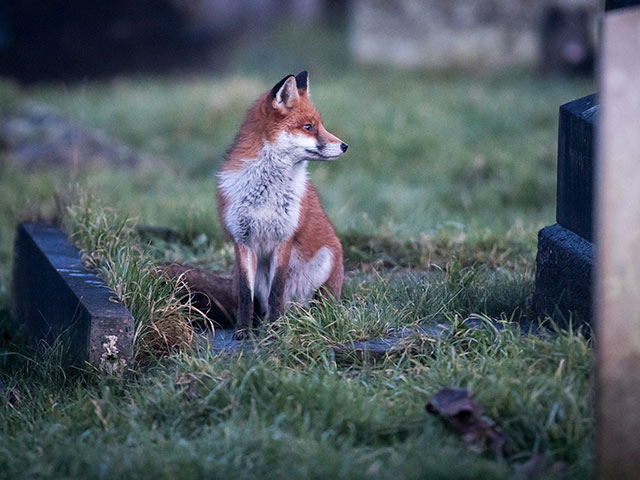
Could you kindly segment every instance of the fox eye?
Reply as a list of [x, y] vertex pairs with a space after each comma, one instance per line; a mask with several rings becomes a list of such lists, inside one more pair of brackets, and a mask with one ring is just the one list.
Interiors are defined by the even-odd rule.
[[311, 124], [305, 124], [303, 127], [305, 130], [310, 131], [313, 129], [313, 125]]

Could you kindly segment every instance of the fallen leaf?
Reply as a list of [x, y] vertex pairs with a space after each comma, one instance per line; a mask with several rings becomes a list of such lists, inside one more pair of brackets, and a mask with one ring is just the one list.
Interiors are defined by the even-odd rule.
[[428, 412], [438, 415], [458, 433], [462, 436], [463, 441], [472, 447], [483, 449], [487, 448], [493, 451], [497, 456], [504, 456], [505, 450], [506, 438], [493, 420], [483, 414], [484, 410], [471, 396], [467, 389], [460, 389], [444, 388], [435, 394], [426, 406]]

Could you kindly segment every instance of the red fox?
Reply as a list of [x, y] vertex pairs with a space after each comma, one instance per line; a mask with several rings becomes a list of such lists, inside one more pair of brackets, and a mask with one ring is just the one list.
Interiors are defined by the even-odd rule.
[[271, 91], [261, 96], [248, 112], [227, 154], [219, 175], [217, 194], [219, 216], [223, 228], [234, 243], [235, 263], [232, 282], [233, 296], [238, 299], [234, 338], [245, 338], [253, 325], [254, 301], [260, 310], [255, 314], [271, 322], [283, 313], [290, 302], [307, 304], [322, 287], [336, 298], [340, 297], [344, 276], [342, 247], [333, 227], [320, 203], [317, 192], [307, 176], [307, 161], [332, 161], [346, 152], [348, 145], [324, 128], [321, 117], [310, 101], [307, 70], [296, 75], [288, 75], [275, 85]]

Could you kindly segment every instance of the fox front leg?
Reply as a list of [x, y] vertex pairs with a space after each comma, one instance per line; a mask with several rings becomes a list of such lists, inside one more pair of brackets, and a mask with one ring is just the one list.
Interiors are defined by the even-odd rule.
[[236, 326], [233, 336], [234, 339], [244, 339], [248, 337], [252, 325], [254, 306], [254, 289], [256, 273], [257, 259], [255, 252], [245, 245], [235, 244], [236, 262], [236, 275], [238, 303]]
[[267, 321], [272, 322], [281, 316], [284, 312], [284, 296], [285, 288], [288, 277], [290, 259], [292, 247], [292, 242], [288, 241], [277, 249], [271, 262], [270, 275], [270, 283], [271, 287], [268, 301], [269, 307]]

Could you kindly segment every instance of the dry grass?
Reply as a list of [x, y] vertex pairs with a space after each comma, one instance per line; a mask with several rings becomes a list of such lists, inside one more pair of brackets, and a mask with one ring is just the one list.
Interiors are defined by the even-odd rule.
[[89, 194], [81, 190], [65, 195], [66, 199], [61, 202], [65, 229], [82, 252], [83, 261], [98, 273], [131, 312], [135, 321], [134, 350], [137, 360], [161, 357], [188, 349], [194, 340], [194, 317], [205, 317], [192, 305], [191, 296], [182, 277], [171, 280], [164, 279], [158, 272], [144, 246], [133, 240], [135, 235], [135, 223], [132, 219], [118, 217], [113, 210], [104, 207]]

